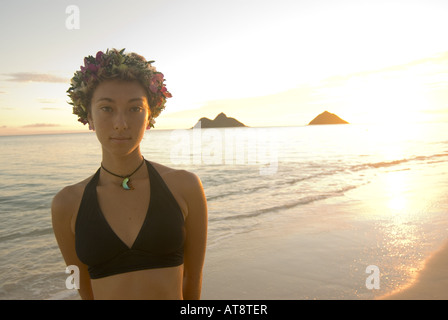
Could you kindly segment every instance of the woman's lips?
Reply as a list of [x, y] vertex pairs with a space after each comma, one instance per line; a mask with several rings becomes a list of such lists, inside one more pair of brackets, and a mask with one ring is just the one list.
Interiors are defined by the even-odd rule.
[[129, 137], [111, 137], [110, 140], [117, 143], [123, 143], [128, 141], [132, 139]]

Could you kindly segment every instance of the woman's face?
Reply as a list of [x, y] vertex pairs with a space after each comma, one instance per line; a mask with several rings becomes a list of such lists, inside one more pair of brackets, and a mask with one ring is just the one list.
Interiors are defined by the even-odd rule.
[[92, 96], [90, 112], [88, 118], [91, 128], [96, 131], [97, 136], [104, 150], [117, 151], [130, 153], [140, 146], [139, 145], [149, 124], [150, 111], [145, 91], [141, 85], [136, 81], [131, 82], [127, 81], [113, 80], [103, 82], [96, 88]]

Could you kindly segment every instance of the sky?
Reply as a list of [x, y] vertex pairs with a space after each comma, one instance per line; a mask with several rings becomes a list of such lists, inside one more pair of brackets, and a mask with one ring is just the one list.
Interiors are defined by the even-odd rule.
[[[190, 128], [202, 117], [214, 118], [220, 111], [250, 126], [304, 126], [325, 109], [351, 123], [426, 122], [448, 121], [448, 42], [446, 36], [448, 29], [448, 0], [251, 0], [145, 0], [109, 1], [59, 0], [2, 0], [0, 14], [1, 49], [0, 70], [0, 135], [89, 131], [72, 113], [66, 93], [70, 79], [83, 63], [83, 57], [111, 47], [139, 53], [149, 60], [155, 60], [154, 66], [165, 75], [167, 88], [173, 95], [162, 114], [156, 119], [156, 129]], [[78, 16], [70, 9], [73, 5], [77, 8]]]

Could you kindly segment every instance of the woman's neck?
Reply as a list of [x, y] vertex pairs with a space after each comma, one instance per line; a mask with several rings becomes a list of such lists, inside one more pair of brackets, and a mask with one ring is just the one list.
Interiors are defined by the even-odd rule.
[[125, 155], [121, 156], [113, 155], [103, 152], [102, 165], [115, 174], [123, 176], [129, 175], [131, 173], [142, 163], [143, 157], [139, 149], [138, 149], [130, 154]]

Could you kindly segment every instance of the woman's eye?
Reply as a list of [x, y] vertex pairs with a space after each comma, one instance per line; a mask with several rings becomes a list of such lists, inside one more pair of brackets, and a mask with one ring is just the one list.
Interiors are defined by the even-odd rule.
[[100, 108], [102, 111], [107, 112], [111, 112], [112, 110], [112, 108], [108, 106], [104, 106]]
[[144, 109], [143, 108], [139, 106], [134, 106], [136, 107], [133, 107], [132, 106], [131, 111], [136, 112], [140, 112]]

